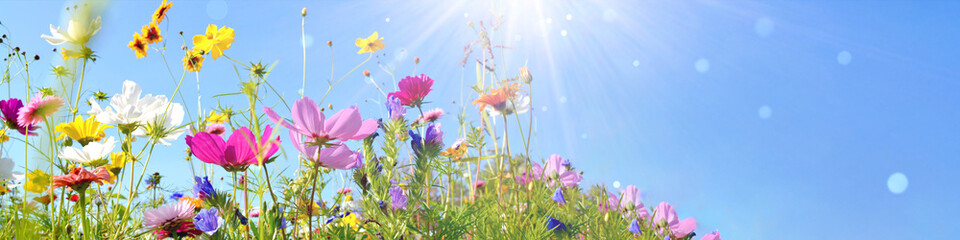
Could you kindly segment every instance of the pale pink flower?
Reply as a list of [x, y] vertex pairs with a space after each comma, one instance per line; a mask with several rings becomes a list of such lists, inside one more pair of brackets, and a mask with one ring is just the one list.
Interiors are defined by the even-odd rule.
[[64, 105], [64, 101], [62, 98], [55, 96], [43, 96], [38, 92], [33, 99], [24, 107], [19, 109], [19, 112], [17, 121], [19, 126], [24, 127], [30, 126], [42, 122], [46, 117], [50, 117]]
[[192, 221], [195, 215], [194, 212], [194, 207], [188, 203], [179, 202], [171, 204], [158, 207], [159, 208], [145, 210], [144, 213], [143, 225], [149, 228], [154, 229], [165, 228], [171, 226], [178, 225], [182, 222], [187, 221]]

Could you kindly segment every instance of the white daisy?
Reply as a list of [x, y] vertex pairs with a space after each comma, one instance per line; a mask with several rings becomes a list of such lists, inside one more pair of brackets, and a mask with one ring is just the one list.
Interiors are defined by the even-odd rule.
[[67, 159], [85, 166], [94, 167], [98, 167], [107, 163], [106, 157], [115, 147], [116, 143], [115, 138], [111, 136], [102, 143], [100, 142], [91, 142], [79, 149], [72, 147], [65, 147], [58, 154], [60, 158]]

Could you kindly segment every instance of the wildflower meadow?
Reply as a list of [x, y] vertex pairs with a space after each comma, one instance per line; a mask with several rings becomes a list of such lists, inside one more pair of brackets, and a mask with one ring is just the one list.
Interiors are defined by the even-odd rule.
[[[179, 11], [179, 1], [150, 1], [156, 11], [141, 13], [138, 29], [102, 29], [106, 20], [100, 2], [76, 2], [61, 10], [69, 20], [62, 26], [53, 19], [0, 19], [0, 25], [15, 25], [22, 21], [50, 21], [49, 33], [31, 37], [0, 27], [3, 53], [2, 114], [0, 173], [0, 239], [626, 239], [721, 240], [719, 231], [697, 232], [697, 217], [680, 215], [670, 202], [645, 202], [641, 195], [642, 182], [615, 189], [598, 184], [586, 184], [585, 180], [605, 173], [578, 170], [591, 159], [576, 159], [532, 148], [539, 99], [532, 95], [533, 89], [551, 87], [537, 77], [542, 70], [528, 67], [509, 68], [497, 63], [504, 51], [514, 51], [497, 35], [506, 18], [479, 19], [462, 26], [475, 32], [475, 41], [462, 43], [465, 52], [446, 53], [463, 57], [461, 62], [435, 62], [410, 55], [411, 69], [377, 68], [383, 53], [391, 48], [391, 36], [372, 29], [352, 42], [320, 42], [314, 45], [347, 50], [365, 61], [342, 60], [328, 66], [311, 65], [309, 60], [341, 56], [306, 54], [307, 36], [302, 34], [299, 45], [240, 42], [233, 24], [189, 20], [189, 29], [169, 28], [170, 14]], [[89, 78], [88, 71], [113, 68], [101, 59], [162, 62], [166, 74], [119, 78]], [[346, 81], [375, 83], [378, 114], [367, 104], [332, 105]], [[279, 63], [267, 58], [239, 59], [235, 53], [276, 46], [303, 49], [303, 63]], [[460, 91], [463, 100], [441, 105], [434, 86], [446, 82], [466, 82]], [[90, 44], [105, 30], [130, 35], [127, 46]], [[417, 66], [429, 64], [465, 70], [463, 76], [448, 76], [418, 71]], [[171, 82], [172, 91], [142, 87], [146, 81]], [[303, 28], [313, 13], [305, 7], [299, 10], [301, 25], [280, 27]], [[234, 75], [204, 75], [210, 67], [227, 67]], [[24, 49], [21, 42], [48, 42], [49, 49]], [[183, 96], [195, 86], [209, 94], [194, 99]], [[277, 89], [277, 82], [298, 82], [301, 89]], [[279, 71], [299, 75], [300, 79], [270, 77]], [[329, 73], [307, 75], [307, 68], [331, 69]], [[37, 65], [41, 57], [54, 59], [53, 66]], [[229, 80], [230, 84], [208, 84], [212, 78]], [[36, 80], [41, 72], [55, 81]], [[178, 171], [157, 171], [159, 165]], [[193, 182], [171, 187], [170, 182]], [[185, 143], [186, 149], [170, 146]]]

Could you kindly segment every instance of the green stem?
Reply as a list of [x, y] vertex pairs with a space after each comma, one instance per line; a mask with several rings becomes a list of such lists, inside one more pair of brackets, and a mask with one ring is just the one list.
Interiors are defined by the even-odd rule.
[[363, 65], [371, 59], [374, 53], [370, 53], [367, 59], [362, 62], [349, 71], [344, 75], [336, 82], [332, 85], [329, 86], [326, 92], [319, 103], [317, 104], [322, 105], [325, 100], [325, 99], [333, 88], [334, 87], [340, 83], [343, 79], [361, 66]]
[[82, 64], [81, 71], [81, 75], [79, 84], [77, 88], [77, 92], [75, 98], [76, 99], [74, 104], [73, 105], [74, 109], [73, 110], [73, 117], [71, 117], [71, 119], [76, 117], [77, 114], [79, 110], [79, 101], [81, 96], [82, 88], [85, 76], [85, 70], [87, 63], [87, 59], [85, 58]]

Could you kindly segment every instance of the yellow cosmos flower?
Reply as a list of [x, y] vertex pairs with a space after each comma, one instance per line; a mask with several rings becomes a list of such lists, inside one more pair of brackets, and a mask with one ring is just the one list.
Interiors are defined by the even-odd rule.
[[55, 131], [61, 134], [55, 139], [60, 140], [66, 137], [68, 137], [79, 142], [84, 145], [93, 141], [100, 141], [105, 135], [104, 130], [113, 127], [98, 122], [95, 117], [91, 117], [85, 120], [80, 116], [76, 116], [74, 122], [65, 122], [58, 125], [55, 129]]
[[185, 69], [191, 72], [197, 72], [201, 69], [204, 58], [201, 50], [188, 50], [183, 60]]
[[386, 46], [382, 42], [383, 38], [378, 38], [378, 32], [375, 32], [371, 35], [367, 39], [359, 38], [355, 41], [356, 46], [362, 48], [358, 52], [358, 54], [368, 53], [372, 53], [384, 48]]
[[234, 41], [235, 33], [232, 28], [224, 27], [217, 29], [217, 25], [209, 24], [204, 35], [195, 35], [193, 38], [194, 50], [202, 50], [206, 53], [210, 53], [214, 60], [223, 55], [223, 50], [229, 49], [231, 45]]
[[209, 115], [206, 119], [206, 121], [213, 123], [224, 123], [229, 121], [229, 115], [225, 114], [219, 114], [214, 111], [210, 111]]
[[[146, 56], [147, 54], [146, 50], [148, 49], [148, 42], [139, 34], [141, 33], [135, 33], [134, 35], [134, 39], [128, 43], [128, 47], [135, 51], [136, 55], [138, 59]], [[64, 54], [65, 60], [67, 57], [65, 52]]]
[[153, 21], [157, 23], [159, 23], [165, 18], [166, 14], [167, 11], [171, 8], [173, 3], [168, 3], [167, 0], [163, 0], [162, 4], [160, 6], [155, 12], [153, 15]]
[[51, 176], [39, 169], [35, 169], [35, 170], [31, 172], [26, 174], [28, 180], [25, 184], [24, 188], [29, 192], [40, 193], [44, 191], [50, 186]]
[[149, 44], [156, 43], [162, 41], [162, 36], [159, 28], [156, 22], [152, 22], [147, 25], [143, 26], [142, 31], [142, 35], [141, 35], [145, 41]]

